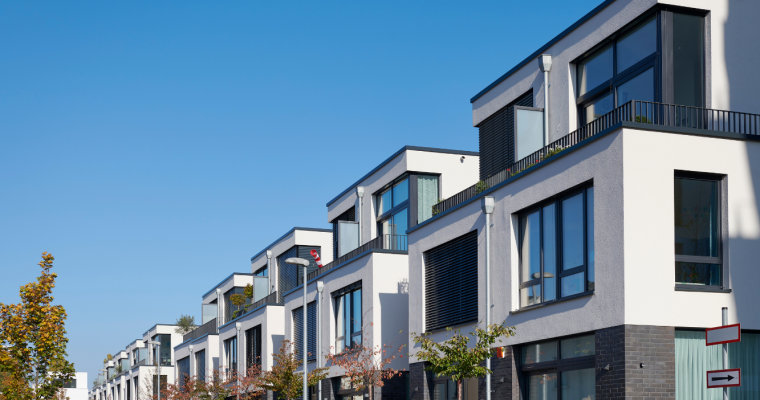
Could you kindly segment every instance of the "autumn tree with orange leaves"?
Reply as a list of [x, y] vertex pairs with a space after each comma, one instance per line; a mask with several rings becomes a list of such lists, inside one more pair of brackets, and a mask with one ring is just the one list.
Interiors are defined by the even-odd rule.
[[[403, 370], [390, 368], [391, 363], [397, 358], [403, 358], [402, 350], [404, 345], [396, 346], [389, 344], [371, 346], [368, 335], [364, 335], [363, 342], [355, 345], [338, 354], [330, 354], [326, 355], [327, 360], [345, 371], [345, 377], [349, 379], [353, 388], [360, 390], [369, 389], [369, 399], [373, 400], [375, 387], [384, 387], [385, 381], [401, 374]], [[362, 331], [369, 332], [368, 328]], [[403, 331], [399, 331], [400, 336]], [[373, 322], [369, 326], [373, 326]]]
[[55, 257], [44, 251], [40, 264], [41, 274], [36, 281], [21, 287], [19, 291], [21, 302], [17, 304], [0, 304], [0, 345], [5, 346], [5, 351], [0, 352], [0, 373], [5, 381], [0, 390], [0, 398], [18, 400], [37, 400], [53, 398], [66, 382], [74, 378], [74, 366], [66, 360], [66, 346], [69, 341], [66, 337], [65, 322], [67, 315], [63, 306], [51, 304], [54, 299], [52, 294], [57, 274], [50, 272]]

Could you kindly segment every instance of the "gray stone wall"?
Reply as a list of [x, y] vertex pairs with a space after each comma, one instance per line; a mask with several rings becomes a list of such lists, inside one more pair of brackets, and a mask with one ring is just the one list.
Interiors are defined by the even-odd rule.
[[655, 399], [675, 399], [675, 327], [625, 325], [625, 383], [626, 399], [634, 400]]

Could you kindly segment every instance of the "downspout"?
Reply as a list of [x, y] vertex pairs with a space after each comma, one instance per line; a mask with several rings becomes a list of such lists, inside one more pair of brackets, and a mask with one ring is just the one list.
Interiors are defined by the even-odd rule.
[[269, 288], [269, 293], [270, 295], [273, 291], [274, 286], [273, 285], [272, 274], [273, 272], [271, 266], [271, 261], [272, 253], [271, 249], [266, 251], [267, 263], [267, 273]]
[[221, 289], [217, 287], [216, 291], [217, 299], [217, 309], [216, 328], [217, 334], [221, 323], [221, 299], [220, 297], [221, 293]]
[[543, 54], [538, 58], [539, 64], [539, 69], [543, 72], [544, 76], [544, 146], [548, 146], [549, 142], [548, 130], [549, 128], [549, 73], [551, 69], [552, 63], [552, 56], [549, 54]]
[[356, 218], [358, 222], [358, 232], [359, 230], [358, 236], [359, 246], [363, 246], [362, 237], [362, 207], [364, 191], [364, 187], [359, 185], [356, 189], [358, 200], [358, 217]]
[[[485, 257], [486, 294], [486, 330], [490, 331], [491, 319], [491, 305], [490, 264], [490, 236], [491, 214], [494, 208], [494, 197], [490, 196], [482, 197], [481, 204], [482, 209], [485, 216], [485, 235], [486, 239], [485, 248]], [[486, 375], [486, 400], [491, 400], [491, 375], [490, 373]], [[486, 360], [486, 368], [490, 370], [491, 368], [491, 355]]]
[[[324, 288], [324, 281], [317, 281], [317, 327], [317, 362], [316, 368], [321, 368], [322, 366], [321, 326], [322, 295]], [[322, 387], [321, 381], [317, 383], [317, 389], [318, 393], [317, 400], [322, 399]]]

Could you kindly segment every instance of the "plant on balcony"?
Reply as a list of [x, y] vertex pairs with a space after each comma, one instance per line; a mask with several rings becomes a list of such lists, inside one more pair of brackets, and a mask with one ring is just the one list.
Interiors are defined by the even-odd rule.
[[[459, 329], [453, 330], [449, 327], [445, 329], [454, 334], [442, 343], [435, 342], [429, 337], [430, 333], [424, 333], [420, 335], [413, 333], [412, 338], [415, 344], [419, 345], [420, 349], [415, 355], [418, 360], [430, 363], [425, 369], [432, 372], [438, 377], [449, 376], [457, 385], [458, 400], [462, 400], [462, 384], [465, 379], [480, 377], [493, 372], [481, 365], [486, 359], [492, 356], [492, 345], [501, 337], [515, 336], [515, 328], [496, 324], [492, 324], [485, 329], [475, 326], [475, 331], [465, 335]], [[477, 341], [474, 347], [469, 346], [470, 336], [476, 337]]]
[[[303, 393], [302, 382], [302, 372], [296, 372], [296, 370], [303, 360], [299, 354], [292, 351], [292, 343], [288, 340], [283, 340], [279, 353], [273, 353], [274, 361], [274, 365], [270, 371], [264, 371], [261, 375], [260, 382], [262, 388], [276, 392], [283, 398], [288, 400], [301, 397]], [[327, 378], [327, 368], [317, 368], [308, 373], [307, 384], [314, 387], [320, 380]]]
[[232, 317], [232, 319], [236, 318], [239, 312], [242, 311], [241, 308], [245, 303], [245, 299], [244, 295], [240, 294], [232, 294], [230, 297], [230, 301], [237, 309], [233, 312]]
[[[389, 366], [396, 358], [403, 358], [402, 350], [404, 345], [396, 346], [388, 344], [372, 346], [369, 342], [368, 334], [364, 337], [363, 343], [355, 345], [345, 352], [338, 354], [330, 354], [326, 356], [327, 361], [343, 369], [353, 388], [360, 390], [369, 389], [369, 399], [373, 400], [374, 387], [384, 387], [385, 381], [401, 374], [402, 370], [395, 369]], [[370, 331], [365, 326], [362, 331]], [[399, 331], [399, 336], [404, 332]], [[370, 322], [369, 327], [374, 325]]]
[[115, 368], [114, 373], [115, 371], [115, 375], [117, 375], [121, 373], [123, 368], [122, 367], [122, 366], [119, 362]]
[[175, 332], [179, 334], [184, 335], [189, 333], [197, 328], [197, 326], [194, 321], [194, 316], [186, 315], [182, 315], [176, 320], [175, 325], [176, 325]]
[[476, 195], [484, 191], [490, 188], [489, 187], [486, 183], [487, 182], [480, 180], [482, 181], [478, 181], [475, 186], [475, 193]]

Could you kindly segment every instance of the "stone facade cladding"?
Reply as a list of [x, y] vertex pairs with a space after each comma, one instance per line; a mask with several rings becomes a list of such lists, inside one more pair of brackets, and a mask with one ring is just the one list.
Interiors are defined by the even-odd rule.
[[431, 389], [432, 391], [432, 374], [424, 370], [426, 364], [421, 362], [410, 364], [410, 390], [411, 396], [410, 400], [431, 400], [432, 396]]
[[633, 400], [658, 399], [675, 399], [675, 327], [669, 327], [625, 325], [625, 383], [626, 399]]

